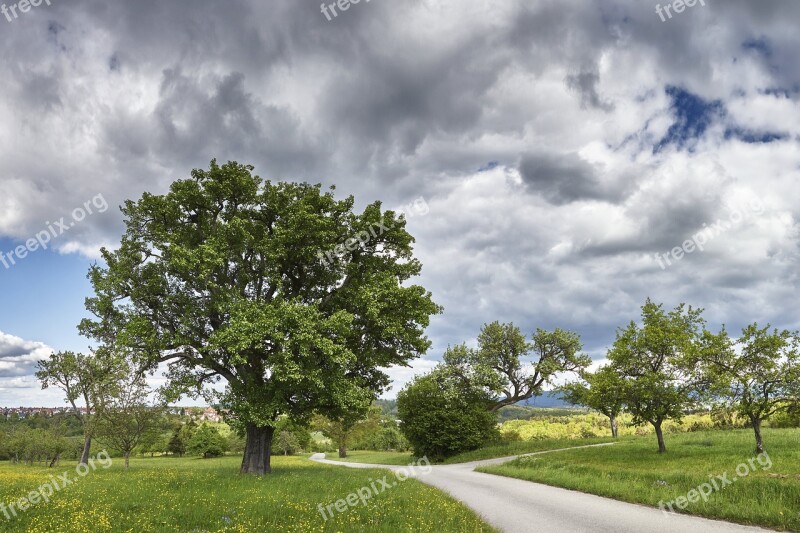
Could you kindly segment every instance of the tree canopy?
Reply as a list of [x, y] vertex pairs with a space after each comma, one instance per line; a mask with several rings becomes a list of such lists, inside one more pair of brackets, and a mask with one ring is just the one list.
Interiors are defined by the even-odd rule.
[[600, 412], [609, 418], [611, 426], [612, 436], [616, 438], [618, 434], [617, 418], [625, 405], [624, 382], [618, 372], [612, 367], [607, 365], [594, 372], [581, 372], [581, 380], [568, 383], [559, 388], [564, 399], [574, 405], [581, 405]]
[[751, 422], [755, 435], [757, 455], [765, 451], [761, 429], [762, 421], [779, 411], [788, 408], [797, 398], [797, 390], [800, 379], [800, 339], [796, 333], [774, 330], [770, 333], [770, 325], [760, 328], [755, 322], [744, 328], [740, 337], [735, 341], [730, 339], [724, 329], [716, 336], [706, 335], [706, 369], [716, 385], [718, 394]]
[[[52, 353], [48, 359], [38, 362], [36, 375], [44, 389], [52, 386], [61, 389], [65, 394], [65, 401], [70, 404], [76, 417], [80, 420], [84, 435], [84, 444], [80, 460], [80, 464], [87, 464], [89, 457], [92, 439], [108, 398], [114, 396], [120, 380], [125, 376], [126, 368], [124, 361], [105, 350], [101, 350], [97, 353], [88, 355], [67, 351]], [[80, 409], [81, 403], [85, 411]]]
[[545, 384], [552, 384], [555, 376], [561, 372], [577, 372], [587, 367], [591, 361], [589, 357], [581, 353], [582, 346], [578, 334], [556, 328], [552, 333], [538, 328], [533, 334], [531, 343], [514, 323], [504, 324], [496, 321], [484, 325], [478, 337], [478, 349], [470, 349], [464, 344], [448, 348], [444, 355], [445, 367], [462, 379], [469, 381], [472, 385], [484, 388], [492, 399], [490, 409], [494, 411], [541, 394]]
[[653, 425], [658, 440], [659, 452], [663, 454], [666, 450], [661, 424], [667, 419], [680, 419], [688, 407], [696, 401], [700, 387], [697, 373], [704, 322], [701, 316], [702, 310], [681, 304], [668, 313], [660, 306], [648, 299], [642, 307], [642, 321], [641, 326], [632, 321], [626, 328], [618, 330], [614, 344], [607, 354], [612, 366], [623, 378], [625, 403], [636, 424], [649, 423]]

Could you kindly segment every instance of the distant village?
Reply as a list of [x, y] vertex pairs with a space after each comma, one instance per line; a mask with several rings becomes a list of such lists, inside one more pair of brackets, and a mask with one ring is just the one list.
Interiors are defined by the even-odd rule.
[[[57, 407], [53, 408], [45, 407], [0, 407], [0, 419], [25, 419], [37, 416], [53, 417], [52, 416], [71, 413], [76, 411], [71, 407]], [[169, 414], [190, 418], [197, 421], [204, 421], [217, 423], [222, 421], [222, 415], [215, 409], [211, 407], [167, 407], [166, 409]], [[81, 414], [86, 414], [88, 410], [84, 407], [77, 408]]]

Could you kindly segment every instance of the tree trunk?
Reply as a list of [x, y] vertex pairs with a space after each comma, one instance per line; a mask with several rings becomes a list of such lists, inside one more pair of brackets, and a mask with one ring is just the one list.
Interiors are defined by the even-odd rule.
[[347, 447], [345, 446], [339, 446], [338, 452], [339, 458], [346, 458], [347, 456]]
[[661, 424], [662, 426], [662, 421], [660, 420], [655, 423], [653, 423], [658, 441], [659, 449], [658, 453], [666, 453], [666, 448], [665, 444]]
[[755, 435], [756, 447], [755, 454], [763, 454], [764, 452], [763, 440], [761, 432], [761, 424], [762, 420], [759, 418], [754, 416], [750, 416], [753, 427]]
[[80, 464], [88, 465], [89, 456], [90, 452], [91, 444], [91, 436], [87, 436], [85, 439], [84, 445], [80, 461]]
[[270, 426], [259, 427], [249, 422], [246, 427], [247, 436], [245, 449], [242, 463], [240, 473], [244, 474], [263, 475], [271, 473], [270, 458], [272, 441], [274, 432], [274, 428]]
[[618, 436], [618, 425], [617, 421], [616, 416], [609, 416], [610, 420], [612, 436], [613, 438], [617, 438]]
[[60, 453], [56, 453], [50, 463], [49, 468], [52, 468], [59, 463]]
[[130, 452], [125, 452], [124, 456], [125, 460], [125, 470], [127, 471], [129, 468], [129, 466]]

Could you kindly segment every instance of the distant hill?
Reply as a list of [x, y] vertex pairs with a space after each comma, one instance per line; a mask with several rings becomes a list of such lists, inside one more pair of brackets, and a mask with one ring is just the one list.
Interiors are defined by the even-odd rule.
[[543, 395], [519, 402], [515, 405], [545, 408], [568, 408], [573, 406], [567, 403], [562, 400], [559, 393], [551, 392], [547, 391]]

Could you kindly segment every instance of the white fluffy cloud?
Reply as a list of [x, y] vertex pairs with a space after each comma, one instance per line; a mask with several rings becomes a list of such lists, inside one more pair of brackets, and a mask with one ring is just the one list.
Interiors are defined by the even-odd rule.
[[0, 378], [30, 375], [37, 362], [46, 358], [54, 351], [50, 347], [41, 342], [27, 341], [21, 338], [0, 331]]

